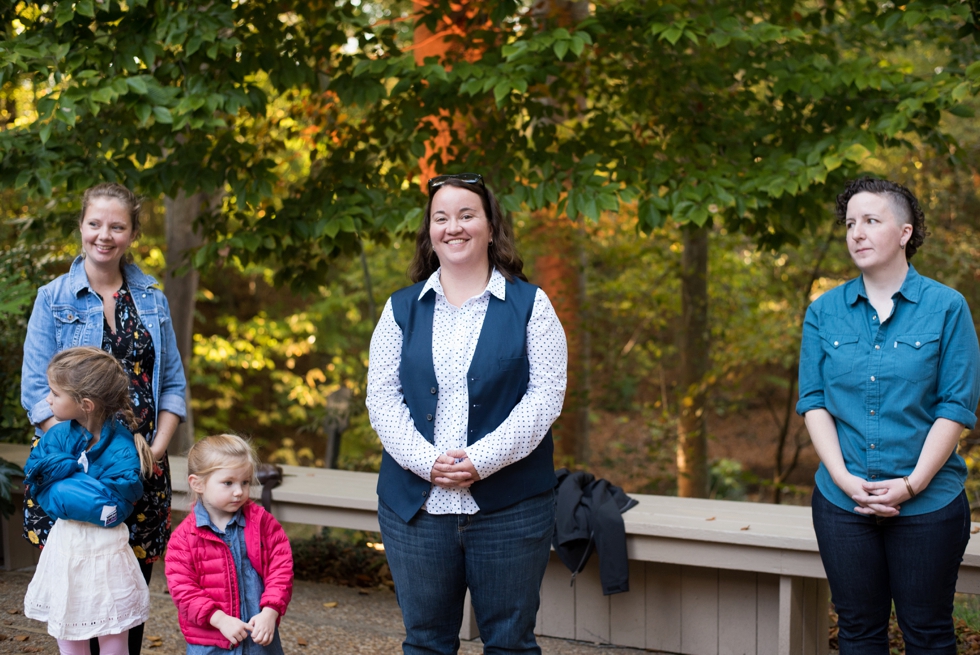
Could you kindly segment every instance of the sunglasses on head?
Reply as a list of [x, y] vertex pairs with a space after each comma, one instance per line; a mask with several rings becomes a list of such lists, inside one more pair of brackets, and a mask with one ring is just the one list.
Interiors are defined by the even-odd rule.
[[477, 185], [485, 192], [486, 188], [482, 175], [474, 173], [461, 173], [457, 174], [438, 175], [428, 180], [428, 192], [431, 197], [437, 189], [444, 185], [450, 180], [458, 180], [466, 184]]

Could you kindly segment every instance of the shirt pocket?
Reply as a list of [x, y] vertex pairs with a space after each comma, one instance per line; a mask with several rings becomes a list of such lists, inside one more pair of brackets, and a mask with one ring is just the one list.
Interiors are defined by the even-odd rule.
[[509, 370], [519, 368], [527, 365], [527, 359], [526, 355], [521, 357], [513, 358], [500, 358], [498, 361], [498, 370]]
[[936, 377], [938, 369], [940, 339], [941, 333], [919, 333], [896, 336], [893, 341], [892, 348], [895, 365], [895, 373], [900, 377], [911, 382], [918, 382]]
[[79, 345], [85, 325], [85, 317], [80, 315], [76, 308], [69, 307], [65, 308], [53, 308], [53, 314], [55, 325], [55, 333], [56, 343], [58, 351]]
[[825, 342], [825, 358], [823, 372], [825, 379], [834, 379], [853, 370], [859, 347], [859, 336], [854, 334], [836, 334], [821, 335]]

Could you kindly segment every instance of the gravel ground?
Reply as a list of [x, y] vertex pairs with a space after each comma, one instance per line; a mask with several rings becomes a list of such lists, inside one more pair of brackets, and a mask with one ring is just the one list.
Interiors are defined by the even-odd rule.
[[[295, 585], [293, 599], [279, 629], [285, 655], [395, 655], [401, 652], [400, 644], [404, 634], [399, 610], [393, 592], [386, 588], [365, 592], [339, 586], [298, 581]], [[23, 598], [32, 575], [30, 569], [10, 572], [0, 571], [0, 655], [8, 653], [40, 653], [58, 655], [56, 641], [46, 634], [45, 624], [26, 618], [23, 614]], [[145, 630], [144, 653], [151, 655], [184, 655], [185, 644], [179, 631], [176, 610], [167, 592], [161, 564], [156, 565], [151, 586], [151, 615]], [[634, 649], [606, 647], [585, 643], [546, 638], [539, 638], [544, 655], [627, 655], [648, 652]], [[459, 652], [465, 655], [475, 655], [482, 652], [481, 643], [464, 641]]]

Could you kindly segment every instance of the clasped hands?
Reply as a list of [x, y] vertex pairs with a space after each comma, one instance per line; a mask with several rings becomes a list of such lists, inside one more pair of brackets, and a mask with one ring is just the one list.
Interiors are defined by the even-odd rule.
[[242, 621], [219, 610], [214, 613], [210, 620], [211, 625], [219, 630], [225, 638], [229, 640], [234, 646], [243, 641], [250, 633], [254, 642], [259, 645], [264, 646], [270, 645], [275, 635], [276, 621], [279, 615], [277, 611], [269, 607], [265, 607], [247, 622]]
[[430, 473], [430, 481], [437, 486], [447, 489], [466, 489], [481, 478], [479, 474], [463, 449], [451, 449], [438, 457]]
[[868, 482], [856, 476], [851, 475], [844, 491], [859, 505], [853, 509], [857, 513], [870, 516], [874, 515], [888, 517], [898, 516], [902, 503], [910, 498], [910, 494], [903, 478]]

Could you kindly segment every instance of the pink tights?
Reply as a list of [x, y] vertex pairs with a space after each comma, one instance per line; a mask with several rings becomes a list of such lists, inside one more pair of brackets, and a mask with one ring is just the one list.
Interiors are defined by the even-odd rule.
[[[128, 655], [128, 630], [119, 634], [106, 635], [98, 637], [100, 650], [101, 655]], [[89, 655], [90, 648], [89, 644], [89, 640], [65, 640], [57, 639], [61, 655]]]

